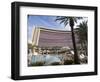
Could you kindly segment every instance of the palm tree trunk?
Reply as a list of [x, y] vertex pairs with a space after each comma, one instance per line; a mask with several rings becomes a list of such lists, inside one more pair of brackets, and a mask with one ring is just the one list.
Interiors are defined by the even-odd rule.
[[79, 60], [77, 51], [76, 47], [76, 43], [74, 33], [73, 26], [71, 26], [72, 39], [73, 46], [74, 50], [74, 62], [75, 64], [79, 64]]

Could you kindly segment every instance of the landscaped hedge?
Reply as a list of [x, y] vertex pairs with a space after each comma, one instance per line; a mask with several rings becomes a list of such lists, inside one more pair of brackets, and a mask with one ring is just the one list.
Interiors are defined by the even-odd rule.
[[37, 63], [32, 63], [32, 66], [43, 66], [44, 64], [44, 62], [35, 62]]
[[50, 64], [52, 65], [62, 65], [58, 62], [54, 62], [52, 63]]
[[69, 65], [73, 64], [73, 60], [64, 60], [64, 65]]

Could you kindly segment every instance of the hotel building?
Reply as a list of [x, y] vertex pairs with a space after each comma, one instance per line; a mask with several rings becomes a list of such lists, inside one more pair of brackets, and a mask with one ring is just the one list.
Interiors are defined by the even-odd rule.
[[[38, 47], [38, 49], [40, 52], [41, 54], [42, 53], [41, 50], [43, 50], [45, 48], [46, 50], [46, 47], [49, 53], [51, 48], [55, 48], [56, 46], [56, 50], [58, 47], [59, 52], [60, 52], [62, 48], [68, 48], [73, 49], [72, 39], [71, 32], [72, 31], [65, 31], [59, 30], [49, 29], [41, 27], [36, 27], [33, 29], [32, 36], [32, 53], [35, 54], [37, 53], [35, 52], [38, 52], [39, 53], [38, 51], [35, 51], [37, 50], [33, 48], [36, 47]], [[76, 44], [78, 41], [78, 39], [75, 33]]]

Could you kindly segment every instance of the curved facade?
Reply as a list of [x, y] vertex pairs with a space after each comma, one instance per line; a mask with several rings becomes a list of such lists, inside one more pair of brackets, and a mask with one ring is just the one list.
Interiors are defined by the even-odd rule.
[[58, 46], [61, 47], [72, 47], [72, 41], [71, 32], [69, 31], [63, 31], [50, 29], [40, 28], [35, 28], [33, 31], [32, 44], [33, 45], [39, 46], [42, 47], [47, 47], [45, 46], [50, 47]]

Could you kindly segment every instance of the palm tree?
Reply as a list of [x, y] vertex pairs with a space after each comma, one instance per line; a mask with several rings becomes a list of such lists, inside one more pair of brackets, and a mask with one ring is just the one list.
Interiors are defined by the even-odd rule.
[[87, 27], [88, 29], [87, 21], [84, 21], [78, 25], [79, 29], [78, 27], [76, 33], [78, 35], [79, 43], [80, 43], [83, 50], [85, 49], [86, 53], [87, 56]]
[[78, 27], [76, 32], [79, 37], [80, 42], [84, 43], [87, 42], [87, 27], [88, 29], [87, 21], [84, 21], [78, 25], [79, 29]]
[[71, 26], [72, 39], [73, 46], [74, 50], [74, 62], [75, 64], [79, 64], [79, 60], [77, 51], [76, 46], [75, 38], [74, 33], [74, 29], [73, 28], [75, 23], [77, 23], [77, 20], [82, 19], [82, 17], [71, 17], [61, 16], [57, 16], [56, 20], [54, 21], [60, 21], [60, 25], [62, 23], [66, 26], [69, 22], [70, 28]]

